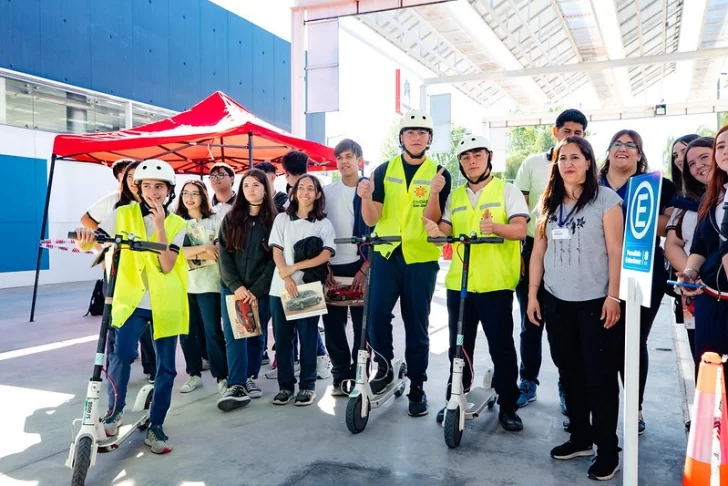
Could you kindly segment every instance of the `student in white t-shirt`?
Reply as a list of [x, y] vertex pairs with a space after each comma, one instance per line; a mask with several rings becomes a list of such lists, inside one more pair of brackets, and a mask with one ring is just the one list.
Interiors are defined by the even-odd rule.
[[[129, 177], [129, 187], [136, 188], [133, 182], [133, 171], [129, 174], [126, 170], [129, 165], [135, 162], [130, 159], [119, 159], [111, 166], [114, 177], [119, 183], [119, 188], [105, 196], [91, 206], [87, 210], [81, 218], [81, 223], [84, 227], [95, 230], [102, 221], [114, 210], [122, 192], [124, 177]], [[140, 163], [137, 161], [135, 167]]]
[[[318, 316], [287, 321], [280, 296], [284, 290], [291, 296], [298, 296], [297, 286], [304, 283], [304, 273], [313, 273], [326, 264], [335, 253], [334, 246], [335, 233], [333, 226], [324, 214], [325, 198], [320, 181], [316, 177], [307, 174], [300, 177], [292, 188], [289, 208], [275, 218], [268, 245], [273, 248], [273, 257], [277, 269], [274, 273], [270, 291], [270, 311], [272, 316], [275, 336], [278, 371], [277, 377], [280, 390], [273, 400], [273, 404], [284, 405], [293, 400], [295, 384], [293, 354], [293, 331], [297, 327], [300, 344], [300, 378], [299, 391], [295, 398], [295, 405], [302, 406], [311, 405], [315, 397], [317, 354]], [[323, 248], [317, 257], [295, 262], [294, 246], [300, 241], [312, 237], [320, 238]], [[322, 281], [327, 277], [324, 269]]]
[[211, 186], [214, 192], [212, 199], [212, 205], [217, 211], [222, 219], [232, 207], [235, 202], [236, 197], [236, 193], [233, 189], [235, 176], [234, 171], [231, 166], [222, 162], [217, 162], [210, 169], [210, 173], [209, 177]]
[[[341, 180], [324, 187], [327, 217], [333, 225], [337, 238], [344, 238], [354, 236], [363, 236], [370, 233], [370, 228], [364, 223], [361, 213], [361, 200], [356, 191], [360, 179], [358, 169], [363, 161], [362, 147], [354, 140], [346, 139], [338, 143], [334, 149]], [[358, 348], [361, 341], [363, 310], [361, 306], [340, 306], [328, 305], [327, 314], [322, 317], [324, 322], [326, 346], [332, 363], [333, 385], [332, 396], [348, 396], [347, 390], [341, 388], [344, 383], [355, 378]], [[357, 245], [349, 244], [336, 245], [336, 252], [330, 261], [329, 287], [335, 287], [337, 277], [353, 277], [352, 288], [364, 291], [365, 277], [369, 262], [362, 258]], [[349, 310], [351, 314], [354, 334], [352, 345], [348, 343], [346, 332]]]
[[180, 393], [188, 393], [202, 385], [203, 357], [208, 356], [211, 374], [217, 380], [219, 392], [223, 395], [227, 388], [227, 378], [228, 374], [225, 347], [225, 339], [221, 325], [220, 284], [220, 271], [217, 263], [218, 255], [217, 239], [221, 224], [221, 218], [211, 209], [205, 184], [200, 181], [194, 180], [185, 183], [181, 191], [181, 198], [175, 213], [188, 221], [183, 250], [183, 254], [188, 263], [188, 297], [190, 309], [190, 319], [189, 334], [181, 336], [181, 343], [186, 363], [186, 369], [189, 379], [180, 389]]

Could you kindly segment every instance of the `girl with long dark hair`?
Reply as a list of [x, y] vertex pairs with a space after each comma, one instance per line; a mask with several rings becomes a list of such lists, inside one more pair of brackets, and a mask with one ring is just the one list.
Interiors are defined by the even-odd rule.
[[[623, 129], [614, 134], [610, 142], [606, 161], [600, 172], [599, 184], [614, 190], [625, 202], [622, 206], [624, 221], [626, 221], [627, 201], [629, 201], [628, 182], [631, 177], [643, 174], [649, 170], [641, 136], [635, 130]], [[647, 343], [650, 331], [659, 310], [669, 275], [664, 262], [664, 253], [657, 236], [654, 248], [651, 302], [649, 307], [640, 307], [640, 369], [638, 430], [640, 435], [645, 432], [646, 427], [642, 412], [642, 407], [649, 366], [649, 357]], [[662, 178], [658, 215], [658, 227], [657, 232], [659, 236], [666, 236], [666, 228], [669, 218], [668, 209], [676, 193], [675, 187], [669, 179]], [[622, 304], [623, 315], [626, 307]]]
[[[233, 332], [226, 305], [226, 297], [233, 294], [236, 300], [258, 304], [259, 320], [263, 333], [267, 333], [267, 324], [269, 317], [269, 305], [268, 296], [274, 269], [273, 257], [268, 242], [276, 213], [273, 201], [273, 193], [265, 173], [258, 169], [251, 169], [242, 176], [234, 204], [223, 220], [218, 239], [219, 260], [222, 283], [221, 296], [222, 316], [227, 355], [228, 379], [228, 390], [216, 404], [221, 411], [230, 411], [247, 405], [251, 398], [260, 398], [262, 392], [252, 377], [257, 376], [264, 350], [264, 336], [237, 340]], [[259, 342], [258, 352], [251, 352], [249, 339]]]
[[[559, 371], [571, 424], [569, 441], [552, 449], [551, 457], [562, 460], [594, 455], [593, 444], [597, 444], [598, 454], [588, 471], [589, 478], [603, 480], [611, 479], [619, 468], [617, 427], [619, 411], [619, 388], [618, 375], [624, 344], [624, 326], [620, 319], [619, 282], [623, 228], [621, 200], [613, 191], [598, 184], [595, 158], [590, 143], [579, 137], [568, 137], [556, 146], [550, 180], [542, 198], [529, 271], [529, 295], [527, 313], [533, 326], [545, 323], [553, 360]], [[543, 310], [539, 301], [542, 295]]]
[[696, 134], [687, 134], [675, 140], [671, 148], [671, 158], [670, 162], [671, 172], [671, 179], [676, 188], [677, 194], [679, 196], [684, 196], [683, 184], [685, 169], [684, 165], [687, 147], [692, 142], [700, 137]]
[[[325, 198], [320, 181], [314, 176], [306, 174], [298, 179], [291, 190], [290, 203], [286, 211], [277, 216], [269, 240], [277, 270], [274, 274], [270, 289], [270, 308], [274, 326], [278, 372], [277, 376], [280, 392], [275, 396], [273, 404], [284, 405], [294, 399], [295, 384], [293, 354], [293, 330], [297, 327], [300, 344], [299, 356], [301, 365], [299, 391], [295, 398], [295, 404], [301, 406], [312, 405], [315, 395], [319, 315], [288, 322], [282, 306], [281, 295], [284, 290], [291, 297], [298, 295], [297, 286], [304, 283], [304, 270], [313, 272], [326, 264], [335, 252], [335, 232], [332, 224], [325, 216]], [[296, 261], [294, 247], [299, 241], [308, 240], [313, 244], [317, 238], [322, 249], [317, 256]], [[328, 274], [324, 269], [321, 279], [322, 285]]]

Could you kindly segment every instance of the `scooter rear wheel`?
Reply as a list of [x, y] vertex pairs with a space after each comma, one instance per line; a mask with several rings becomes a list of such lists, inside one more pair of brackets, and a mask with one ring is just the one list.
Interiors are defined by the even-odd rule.
[[369, 413], [368, 409], [366, 416], [362, 417], [361, 414], [364, 401], [369, 399], [363, 394], [359, 394], [356, 398], [353, 397], [348, 400], [346, 412], [346, 423], [347, 427], [352, 434], [357, 434], [361, 432], [365, 429], [368, 422]]
[[444, 427], [444, 436], [446, 445], [452, 449], [458, 447], [461, 441], [463, 433], [459, 426], [460, 414], [460, 407], [458, 407], [454, 410], [445, 410]]
[[82, 436], [76, 444], [76, 450], [74, 455], [73, 472], [71, 486], [84, 486], [88, 470], [90, 465], [93, 443], [92, 437], [86, 436]]
[[[406, 364], [402, 363], [398, 372], [398, 377], [401, 381], [405, 378], [407, 370]], [[404, 393], [406, 388], [406, 383], [402, 383], [402, 385], [394, 392], [394, 396], [397, 398], [401, 397]]]

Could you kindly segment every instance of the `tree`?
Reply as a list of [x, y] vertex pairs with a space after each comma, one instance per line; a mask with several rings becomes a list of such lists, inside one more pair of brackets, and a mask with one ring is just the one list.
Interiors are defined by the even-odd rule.
[[507, 148], [506, 169], [504, 175], [505, 180], [514, 180], [520, 166], [527, 157], [534, 154], [548, 151], [556, 142], [552, 134], [552, 127], [549, 125], [540, 125], [538, 126], [528, 126], [512, 128], [508, 130], [507, 137]]

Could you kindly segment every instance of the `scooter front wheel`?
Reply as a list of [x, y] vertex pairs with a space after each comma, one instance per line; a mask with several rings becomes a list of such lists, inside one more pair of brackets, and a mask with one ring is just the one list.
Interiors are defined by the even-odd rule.
[[364, 404], [364, 400], [368, 400], [365, 394], [359, 394], [357, 397], [353, 397], [348, 400], [346, 412], [346, 423], [347, 427], [351, 433], [356, 434], [360, 433], [365, 429], [368, 422], [369, 413], [368, 409], [366, 416], [362, 417], [362, 409]]
[[454, 410], [449, 409], [445, 411], [444, 426], [444, 436], [446, 445], [452, 449], [458, 447], [461, 441], [463, 433], [459, 425], [460, 415], [460, 407], [458, 407]]
[[92, 452], [93, 442], [93, 438], [88, 436], [83, 436], [76, 442], [76, 450], [74, 455], [73, 472], [71, 486], [84, 486], [88, 470], [89, 471]]

